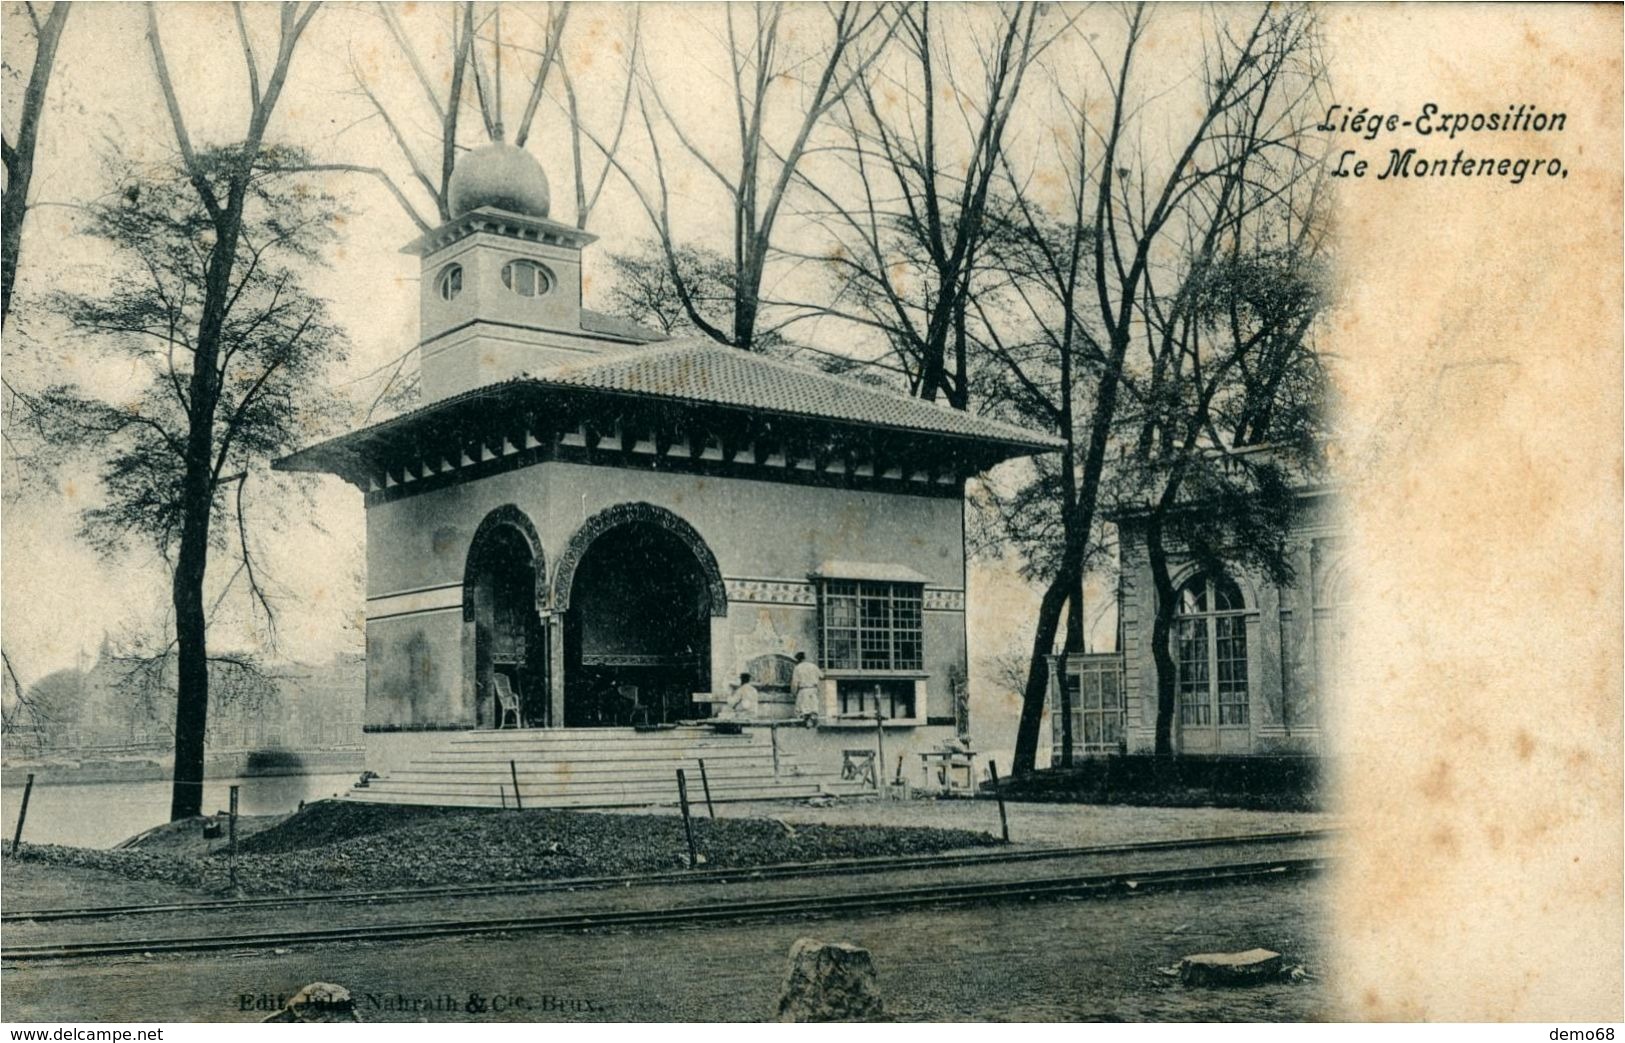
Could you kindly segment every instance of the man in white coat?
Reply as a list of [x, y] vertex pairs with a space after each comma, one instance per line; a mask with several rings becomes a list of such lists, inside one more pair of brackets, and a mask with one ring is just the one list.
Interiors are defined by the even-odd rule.
[[724, 720], [732, 722], [750, 721], [756, 719], [759, 691], [751, 682], [751, 675], [743, 672], [740, 676], [740, 683], [733, 690], [724, 712], [721, 716]]
[[795, 658], [796, 662], [791, 679], [791, 687], [794, 693], [796, 713], [809, 728], [815, 726], [821, 707], [821, 689], [822, 675], [818, 666], [807, 658], [805, 652], [797, 652]]

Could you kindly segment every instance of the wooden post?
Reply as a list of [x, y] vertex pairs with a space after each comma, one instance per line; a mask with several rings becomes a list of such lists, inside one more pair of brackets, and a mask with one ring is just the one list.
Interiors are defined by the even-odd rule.
[[523, 807], [520, 792], [515, 761], [510, 758], [510, 770], [515, 796], [515, 809], [522, 811]]
[[877, 708], [875, 714], [877, 733], [877, 759], [874, 776], [874, 786], [877, 791], [881, 789], [879, 778], [883, 775], [885, 758], [884, 749], [883, 726], [884, 717], [878, 707], [878, 689], [877, 692]]
[[714, 808], [708, 782], [708, 778], [703, 758], [698, 760], [704, 794], [707, 805], [709, 817], [714, 820], [715, 818]]
[[683, 820], [689, 853], [689, 865], [691, 869], [697, 867], [697, 851], [692, 829], [686, 785], [686, 779], [683, 769], [679, 768], [676, 772], [681, 812]]
[[1005, 844], [1010, 843], [1010, 839], [1005, 805], [1002, 790], [999, 786], [999, 781], [995, 762], [990, 759], [988, 763], [990, 775], [990, 780], [994, 788], [1000, 817], [1002, 839]]
[[237, 868], [237, 828], [239, 804], [239, 785], [231, 785], [229, 792], [228, 842], [229, 846], [229, 876], [231, 888], [234, 894], [238, 891]]
[[17, 857], [22, 833], [30, 800], [31, 792], [35, 777], [35, 773], [28, 773], [18, 819], [15, 829], [11, 852], [13, 858]]

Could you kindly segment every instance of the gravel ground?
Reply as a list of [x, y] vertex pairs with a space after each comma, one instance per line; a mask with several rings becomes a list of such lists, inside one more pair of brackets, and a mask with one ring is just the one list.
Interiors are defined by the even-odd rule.
[[[420, 886], [453, 883], [621, 874], [680, 868], [687, 862], [682, 824], [672, 818], [538, 810], [521, 812], [396, 807], [322, 802], [240, 841], [237, 876], [242, 893], [251, 895]], [[696, 840], [711, 866], [735, 867], [836, 858], [914, 854], [992, 845], [997, 839], [986, 832], [937, 828], [905, 828], [864, 823], [836, 825], [728, 817], [694, 822]], [[24, 844], [21, 857], [30, 862], [100, 870], [217, 894], [229, 890], [228, 863], [223, 854], [179, 855], [137, 848], [114, 851]]]
[[887, 870], [862, 874], [757, 879], [746, 869], [729, 879], [702, 877], [604, 887], [570, 886], [538, 893], [396, 899], [385, 902], [338, 901], [321, 905], [304, 896], [295, 905], [267, 908], [193, 909], [141, 916], [69, 921], [19, 921], [6, 924], [5, 939], [10, 946], [147, 938], [208, 936], [307, 929], [318, 922], [323, 929], [343, 929], [360, 926], [522, 916], [679, 908], [765, 899], [804, 898], [833, 904], [851, 892], [945, 884], [976, 884], [1053, 878], [1057, 876], [1136, 872], [1179, 867], [1325, 855], [1330, 846], [1325, 840], [1299, 840], [1265, 845], [1238, 844], [1197, 849], [1090, 855], [1016, 862]]
[[[1006, 803], [1012, 843], [1039, 846], [1104, 845], [1170, 839], [1185, 839], [1281, 831], [1333, 828], [1337, 819], [1332, 814], [1211, 808], [1159, 808], [1110, 805]], [[803, 803], [720, 804], [717, 809], [719, 817], [742, 815], [773, 818], [794, 824], [861, 825], [893, 827], [929, 827], [999, 832], [998, 805], [993, 801], [952, 799], [897, 801], [872, 800], [843, 802], [823, 808]], [[675, 809], [649, 808], [644, 813], [675, 814]]]
[[[242, 1007], [262, 995], [287, 995], [313, 981], [333, 981], [353, 991], [368, 1021], [753, 1021], [768, 1017], [783, 978], [789, 947], [800, 936], [855, 942], [872, 950], [888, 1015], [904, 1021], [954, 1020], [1299, 1021], [1339, 1016], [1329, 1005], [1323, 883], [1310, 879], [1099, 901], [1046, 902], [787, 923], [717, 926], [691, 930], [500, 936], [177, 959], [105, 961], [6, 970], [3, 1015], [11, 1023], [71, 1020], [162, 1021], [252, 1021], [265, 1015]], [[1185, 954], [1270, 947], [1311, 972], [1308, 981], [1235, 990], [1185, 988], [1161, 972]], [[411, 1010], [412, 1002], [439, 1004]]]
[[26, 861], [7, 857], [1, 870], [0, 907], [9, 912], [22, 909], [72, 908], [87, 905], [163, 904], [197, 899], [197, 892], [160, 881], [135, 879], [108, 871]]

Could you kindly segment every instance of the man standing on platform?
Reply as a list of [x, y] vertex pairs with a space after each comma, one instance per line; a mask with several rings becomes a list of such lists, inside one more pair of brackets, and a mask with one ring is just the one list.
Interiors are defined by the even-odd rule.
[[805, 652], [797, 652], [795, 656], [796, 664], [792, 673], [791, 686], [794, 693], [796, 713], [808, 727], [816, 726], [820, 709], [822, 675], [818, 666], [807, 659]]

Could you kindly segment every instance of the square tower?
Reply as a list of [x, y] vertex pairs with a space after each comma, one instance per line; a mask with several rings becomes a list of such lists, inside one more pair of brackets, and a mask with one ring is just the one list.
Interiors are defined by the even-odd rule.
[[582, 249], [596, 237], [548, 218], [549, 193], [545, 176], [535, 158], [514, 146], [497, 142], [466, 154], [459, 162], [449, 187], [451, 220], [408, 244], [403, 251], [421, 257], [419, 356], [424, 404], [597, 352], [606, 346], [601, 337], [582, 327]]

